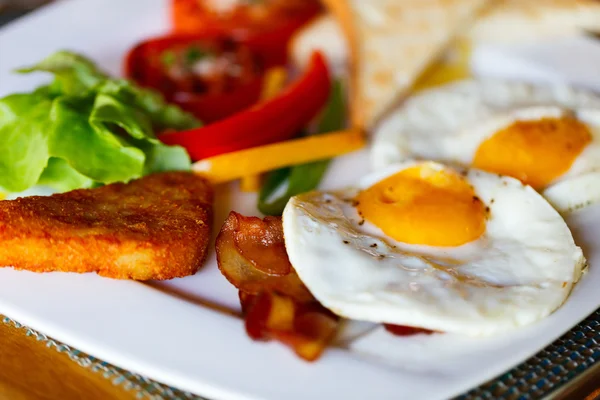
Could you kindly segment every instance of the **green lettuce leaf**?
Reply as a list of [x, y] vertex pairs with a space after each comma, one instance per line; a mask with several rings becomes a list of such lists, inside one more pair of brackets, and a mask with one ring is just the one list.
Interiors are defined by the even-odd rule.
[[0, 101], [0, 187], [3, 191], [12, 192], [20, 192], [36, 184], [47, 164], [49, 156], [47, 137], [47, 130], [50, 123], [50, 113], [52, 102], [36, 94], [14, 94], [6, 97]]
[[54, 81], [30, 93], [9, 95], [0, 100], [0, 189], [9, 192], [21, 192], [37, 184], [49, 186], [59, 191], [64, 191], [120, 181], [127, 181], [150, 173], [171, 170], [190, 170], [191, 161], [186, 151], [181, 147], [164, 145], [155, 137], [155, 132], [167, 129], [180, 130], [200, 126], [200, 121], [176, 106], [166, 103], [161, 95], [151, 90], [140, 88], [126, 80], [112, 79], [97, 68], [93, 62], [78, 54], [63, 51], [54, 54], [37, 64], [19, 71], [23, 73], [42, 71], [54, 74]]
[[118, 131], [117, 127], [128, 133], [130, 137], [120, 136], [121, 144], [142, 150], [145, 155], [145, 161], [142, 173], [147, 174], [172, 170], [190, 170], [191, 161], [185, 149], [179, 146], [167, 146], [163, 144], [155, 137], [149, 115], [118, 100], [106, 94], [98, 94], [95, 101], [90, 117], [91, 124], [97, 131], [104, 130]]
[[127, 104], [133, 105], [149, 117], [156, 130], [160, 131], [166, 129], [185, 130], [201, 126], [201, 123], [195, 117], [179, 108], [178, 106], [167, 103], [161, 94], [153, 90], [137, 86], [126, 80], [111, 80], [104, 82], [98, 89], [98, 93], [107, 94]]
[[145, 175], [153, 173], [171, 171], [186, 171], [190, 170], [191, 161], [187, 152], [183, 147], [177, 146], [167, 146], [157, 140], [149, 140], [144, 143], [139, 143], [138, 146], [146, 153], [146, 161], [143, 173]]
[[90, 89], [108, 79], [107, 75], [98, 69], [92, 61], [78, 54], [67, 51], [60, 51], [51, 55], [40, 62], [32, 66], [23, 68], [16, 70], [20, 73], [43, 72], [53, 73], [56, 79], [56, 84], [60, 86], [62, 93], [67, 94], [79, 94], [84, 91]]
[[52, 157], [48, 160], [48, 164], [36, 184], [50, 187], [56, 191], [60, 192], [67, 191], [77, 188], [89, 188], [94, 186], [94, 180], [93, 180], [78, 172], [68, 164], [65, 160], [56, 157]]
[[94, 106], [91, 99], [67, 97], [62, 97], [54, 100], [52, 111], [53, 126], [49, 133], [49, 155], [64, 159], [78, 172], [96, 181], [103, 183], [109, 183], [137, 178], [142, 176], [145, 160], [145, 154], [141, 149], [131, 146], [113, 130], [106, 128], [101, 124], [94, 125], [90, 117], [93, 113]]
[[93, 90], [98, 93], [104, 93], [116, 98], [125, 103], [136, 107], [149, 116], [155, 127], [160, 130], [169, 128], [179, 130], [190, 129], [202, 125], [195, 117], [176, 106], [167, 103], [161, 94], [151, 89], [143, 88], [123, 79], [112, 79], [98, 68], [92, 61], [78, 54], [67, 51], [58, 51], [35, 65], [17, 70], [18, 73], [47, 72], [55, 74], [54, 90], [58, 87], [63, 94], [80, 94], [88, 90]]
[[155, 137], [150, 119], [143, 111], [136, 109], [114, 97], [104, 94], [98, 94], [95, 99], [93, 107], [89, 116], [89, 120], [93, 127], [98, 130], [109, 130], [113, 132], [117, 132], [121, 129], [128, 133], [132, 137], [136, 139], [153, 138]]

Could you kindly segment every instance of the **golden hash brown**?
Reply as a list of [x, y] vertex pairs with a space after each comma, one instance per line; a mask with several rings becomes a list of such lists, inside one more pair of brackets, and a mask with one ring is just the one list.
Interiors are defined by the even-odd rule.
[[201, 266], [206, 256], [211, 232], [213, 192], [209, 185], [204, 179], [185, 172], [169, 172], [147, 176], [127, 184], [117, 183], [93, 189], [84, 189], [46, 197], [42, 196], [27, 197], [9, 201], [0, 201], [0, 266], [11, 266], [18, 269], [40, 272], [58, 271], [83, 273], [94, 272], [110, 278], [143, 280], [158, 279], [169, 279], [194, 274]]

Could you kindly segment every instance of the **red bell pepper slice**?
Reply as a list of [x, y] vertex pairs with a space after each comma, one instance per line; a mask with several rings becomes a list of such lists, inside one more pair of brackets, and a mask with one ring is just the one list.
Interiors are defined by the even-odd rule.
[[202, 127], [190, 130], [163, 134], [159, 136], [160, 140], [169, 145], [179, 145], [185, 147], [193, 160], [197, 160], [225, 153], [291, 139], [318, 114], [328, 99], [331, 86], [330, 75], [324, 57], [319, 53], [314, 53], [307, 71], [300, 79], [272, 99], [235, 114], [228, 118]]
[[286, 60], [286, 54], [277, 54], [271, 51], [269, 37], [259, 36], [243, 41], [239, 40], [235, 41], [250, 50], [253, 56], [259, 63], [263, 71], [249, 81], [219, 93], [201, 93], [190, 91], [183, 91], [172, 87], [161, 60], [161, 56], [171, 49], [175, 49], [193, 45], [197, 43], [215, 42], [233, 39], [225, 33], [214, 30], [196, 34], [176, 35], [169, 35], [148, 40], [137, 45], [126, 56], [124, 68], [125, 76], [133, 80], [142, 86], [154, 88], [162, 93], [168, 101], [175, 103], [187, 111], [192, 113], [204, 123], [209, 123], [220, 120], [249, 107], [259, 101], [264, 81], [264, 71], [270, 67], [284, 64]]

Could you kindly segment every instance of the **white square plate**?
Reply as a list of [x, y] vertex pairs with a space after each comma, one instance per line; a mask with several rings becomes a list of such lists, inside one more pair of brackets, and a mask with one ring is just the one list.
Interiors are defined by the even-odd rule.
[[[48, 335], [111, 363], [168, 384], [214, 399], [367, 399], [439, 399], [454, 396], [488, 380], [526, 359], [557, 338], [600, 306], [600, 243], [592, 239], [600, 237], [600, 207], [594, 207], [578, 214], [570, 221], [591, 265], [590, 271], [577, 286], [565, 306], [544, 321], [502, 337], [479, 339], [442, 335], [396, 338], [377, 330], [355, 342], [350, 349], [330, 349], [318, 362], [311, 364], [299, 360], [286, 348], [276, 343], [262, 344], [251, 341], [246, 335], [241, 320], [201, 306], [205, 300], [237, 311], [237, 292], [218, 272], [213, 252], [205, 266], [197, 275], [164, 283], [146, 284], [106, 279], [97, 276], [55, 273], [39, 274], [0, 269], [0, 312]], [[0, 96], [16, 91], [29, 90], [48, 78], [42, 75], [21, 76], [10, 73], [15, 68], [33, 63], [59, 49], [75, 50], [88, 55], [110, 73], [118, 75], [124, 53], [138, 41], [168, 31], [168, 5], [166, 0], [69, 0], [56, 3], [10, 25], [0, 31]], [[324, 188], [340, 187], [351, 183], [369, 169], [364, 150], [336, 160], [323, 183]], [[233, 187], [219, 189], [216, 204], [215, 231], [219, 228], [229, 210], [234, 209], [245, 214], [257, 214], [254, 195], [242, 194]]]

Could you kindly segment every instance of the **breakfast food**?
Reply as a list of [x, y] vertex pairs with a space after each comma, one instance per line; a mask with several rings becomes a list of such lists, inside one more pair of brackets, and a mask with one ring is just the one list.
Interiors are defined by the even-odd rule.
[[[267, 217], [263, 220], [231, 212], [216, 240], [218, 266], [224, 276], [238, 289], [248, 335], [255, 340], [277, 340], [292, 347], [299, 356], [308, 361], [316, 359], [334, 340], [333, 331], [344, 337], [342, 326], [368, 322], [383, 325], [387, 332], [399, 336], [439, 333], [450, 333], [472, 336], [493, 335], [536, 322], [550, 314], [563, 303], [583, 273], [585, 260], [563, 219], [537, 192], [514, 179], [480, 171], [456, 168], [432, 162], [409, 161], [366, 176], [353, 188], [327, 192], [312, 192], [293, 197], [285, 208], [283, 218]], [[306, 310], [311, 310], [311, 323], [295, 324]]]
[[127, 184], [117, 183], [94, 189], [85, 189], [49, 196], [19, 198], [0, 202], [0, 265], [37, 272], [61, 271], [82, 273], [95, 272], [103, 276], [117, 279], [162, 280], [194, 274], [200, 267], [206, 257], [212, 222], [212, 190], [205, 180], [185, 172], [169, 172], [147, 176]]
[[181, 35], [176, 37], [170, 35], [150, 39], [140, 43], [130, 50], [125, 60], [125, 75], [140, 85], [158, 90], [167, 100], [180, 106], [205, 123], [213, 122], [249, 107], [258, 100], [265, 71], [269, 64], [259, 49], [243, 42], [234, 40], [230, 37], [214, 33]]
[[109, 76], [89, 59], [79, 54], [67, 51], [57, 51], [31, 67], [19, 69], [19, 73], [45, 72], [55, 76], [51, 82], [26, 93], [16, 93], [0, 98], [0, 191], [12, 194], [43, 186], [62, 192], [135, 179], [152, 173], [176, 170], [190, 170], [190, 156], [182, 147], [166, 146], [156, 138], [156, 132], [168, 129], [190, 129], [201, 124], [196, 118], [166, 101], [155, 91], [137, 86], [131, 82]]
[[473, 21], [480, 11], [488, 4], [488, 0], [444, 0], [424, 2], [420, 0], [378, 0], [374, 1], [350, 0], [346, 1], [334, 0], [327, 0], [330, 9], [335, 15], [346, 35], [350, 48], [350, 65], [351, 87], [354, 99], [351, 105], [351, 117], [353, 126], [370, 129], [394, 103], [402, 98], [425, 69], [438, 58], [449, 43], [467, 25]]
[[229, 282], [242, 292], [251, 295], [256, 295], [264, 291], [275, 292], [288, 296], [302, 303], [313, 301], [313, 297], [296, 275], [287, 257], [280, 217], [267, 217], [263, 220], [256, 217], [247, 217], [232, 211], [224, 223], [216, 240], [216, 250], [219, 269]]
[[238, 290], [247, 333], [254, 340], [276, 340], [289, 346], [303, 359], [312, 361], [319, 357], [333, 339], [338, 328], [339, 318], [318, 303], [298, 277], [290, 263], [285, 248], [281, 217], [267, 217], [262, 220], [256, 217], [246, 217], [232, 211], [225, 222], [216, 240], [216, 248], [218, 265], [221, 272]]
[[[457, 84], [457, 100], [425, 98], [407, 119], [406, 128], [399, 136], [395, 124], [404, 107], [389, 118], [382, 118], [397, 98], [421, 88], [467, 76], [469, 44], [463, 39], [458, 47], [459, 62], [443, 62], [430, 68], [450, 42], [491, 2], [434, 3], [327, 1], [346, 34], [340, 36], [337, 23], [322, 16], [310, 25], [317, 33], [313, 38], [297, 35], [290, 47], [296, 65], [310, 66], [302, 62], [319, 46], [335, 52], [328, 55], [329, 67], [343, 80], [348, 72], [355, 95], [350, 104], [353, 128], [372, 130], [376, 136], [371, 158], [378, 170], [350, 188], [328, 192], [315, 191], [292, 196], [283, 210], [283, 219], [247, 217], [231, 212], [216, 240], [218, 266], [225, 277], [238, 289], [248, 335], [255, 340], [278, 340], [289, 345], [305, 360], [314, 360], [333, 340], [331, 332], [339, 327], [327, 312], [344, 319], [381, 324], [395, 336], [438, 332], [477, 336], [493, 335], [539, 321], [561, 306], [584, 271], [585, 259], [560, 214], [535, 190], [565, 173], [577, 157], [584, 169], [592, 165], [594, 147], [589, 128], [578, 121], [590, 117], [587, 108], [597, 103], [593, 95], [566, 88], [531, 88], [523, 84], [502, 84], [486, 89], [491, 100]], [[437, 160], [436, 149], [452, 148], [462, 156], [472, 148], [454, 137], [472, 131], [484, 136], [484, 130], [500, 131], [519, 119], [534, 120], [544, 120], [538, 128], [518, 123], [517, 131], [532, 131], [545, 139], [533, 144], [527, 170], [511, 162], [522, 174], [506, 169], [493, 171], [502, 175], [467, 168], [472, 164], [441, 157], [442, 164], [427, 159]], [[320, 150], [268, 153], [266, 146], [198, 161], [193, 169], [217, 183], [235, 179], [250, 171], [261, 172], [266, 159], [271, 166], [289, 166], [302, 154], [320, 155]], [[476, 167], [488, 169], [513, 153], [515, 140], [486, 146]], [[296, 327], [297, 313], [308, 305], [317, 309], [322, 323], [302, 331]], [[439, 36], [420, 34], [435, 14]], [[469, 119], [458, 127], [464, 106]], [[423, 123], [425, 128], [415, 131], [411, 124]], [[545, 134], [560, 130], [548, 140]], [[587, 188], [579, 193], [594, 193]]]
[[[231, 211], [215, 240], [216, 260], [220, 273], [237, 289], [241, 309], [227, 312], [243, 318], [248, 337], [261, 341], [275, 340], [290, 346], [303, 360], [314, 361], [333, 343], [352, 349], [351, 340], [370, 329], [398, 336], [419, 335], [427, 346], [429, 337], [480, 337], [500, 334], [543, 320], [563, 304], [586, 269], [586, 259], [560, 214], [600, 200], [599, 168], [600, 97], [568, 88], [473, 80], [408, 97], [423, 89], [470, 76], [470, 47], [479, 42], [581, 32], [597, 25], [580, 12], [595, 9], [590, 1], [540, 0], [323, 0], [335, 17], [323, 13], [320, 1], [172, 0], [173, 31], [142, 41], [124, 59], [125, 80], [108, 77], [85, 57], [62, 51], [21, 72], [51, 72], [56, 80], [29, 93], [8, 95], [0, 101], [0, 187], [12, 199], [42, 188], [69, 193], [0, 202], [0, 265], [36, 272], [93, 272], [115, 279], [160, 280], [193, 275], [203, 264], [211, 234], [213, 196], [211, 185], [223, 185], [218, 194], [230, 195], [224, 184], [241, 179], [241, 190], [258, 192], [256, 207], [264, 219]], [[376, 171], [350, 183], [355, 174], [340, 169], [362, 170], [353, 154], [333, 165], [334, 173], [326, 174], [332, 158], [361, 149], [369, 140], [367, 133], [376, 135], [371, 154]], [[224, 198], [222, 204], [242, 204], [245, 198]], [[319, 17], [294, 37], [294, 32], [319, 13]], [[354, 324], [363, 325], [356, 334], [344, 329]], [[498, 29], [518, 20], [518, 29]], [[315, 191], [322, 184], [337, 189]]]
[[489, 335], [532, 323], [548, 315], [562, 304], [581, 275], [585, 262], [581, 249], [575, 245], [568, 227], [559, 214], [533, 189], [510, 177], [501, 177], [476, 170], [461, 170], [431, 162], [405, 162], [365, 177], [355, 188], [331, 192], [312, 192], [292, 198], [283, 213], [283, 226], [286, 248], [291, 264], [302, 281], [321, 304], [340, 316], [357, 320], [404, 325], [436, 331], [473, 335]]
[[600, 200], [600, 172], [600, 98], [592, 93], [561, 86], [540, 86], [502, 81], [470, 80], [423, 92], [413, 97], [377, 128], [371, 152], [373, 166], [377, 169], [412, 158], [428, 159], [468, 166], [517, 178], [541, 191], [559, 211], [564, 212], [579, 208]]

